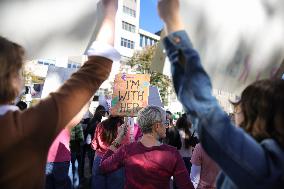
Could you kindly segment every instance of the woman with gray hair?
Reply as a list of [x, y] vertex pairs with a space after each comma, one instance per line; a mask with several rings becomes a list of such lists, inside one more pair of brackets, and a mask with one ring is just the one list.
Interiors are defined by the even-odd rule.
[[187, 188], [188, 189], [193, 188], [189, 175], [182, 159], [177, 149], [168, 145], [160, 143], [158, 139], [166, 137], [166, 113], [162, 108], [154, 106], [148, 106], [138, 112], [138, 123], [141, 128], [143, 135], [140, 141], [119, 147], [127, 131], [127, 125], [122, 126], [117, 137], [111, 145], [102, 159], [100, 166], [102, 173], [107, 173], [115, 171], [122, 167], [125, 167], [125, 189], [130, 188], [134, 188], [138, 189], [147, 188], [157, 189], [161, 188], [170, 189], [170, 179], [172, 175], [175, 178], [179, 189]]

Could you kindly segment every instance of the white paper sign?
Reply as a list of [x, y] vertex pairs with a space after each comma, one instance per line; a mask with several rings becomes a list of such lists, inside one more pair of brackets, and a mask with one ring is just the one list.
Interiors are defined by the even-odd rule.
[[[234, 93], [239, 93], [247, 85], [256, 80], [264, 78], [271, 78], [276, 74], [284, 57], [284, 1], [282, 0], [225, 0], [181, 0], [181, 14], [187, 30], [195, 48], [201, 54], [202, 63], [212, 79], [213, 87], [222, 90]], [[157, 60], [162, 58], [156, 58]]]
[[82, 55], [85, 51], [89, 43], [95, 32], [97, 27], [100, 23], [101, 13], [97, 10], [97, 6], [99, 6], [98, 0], [19, 0], [8, 0], [4, 1], [0, 1], [0, 35], [20, 44], [27, 50], [28, 59], [48, 58], [72, 56]]

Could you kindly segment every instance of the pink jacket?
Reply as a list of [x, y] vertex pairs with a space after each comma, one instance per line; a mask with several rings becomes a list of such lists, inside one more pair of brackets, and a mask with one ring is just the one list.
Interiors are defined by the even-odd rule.
[[[96, 152], [96, 154], [102, 157], [107, 151], [110, 144], [109, 144], [102, 140], [102, 134], [104, 130], [104, 129], [101, 123], [99, 123], [96, 128], [93, 140], [91, 145], [93, 150], [94, 149]], [[125, 137], [121, 144], [126, 144], [130, 143], [130, 134], [128, 129], [128, 132]]]

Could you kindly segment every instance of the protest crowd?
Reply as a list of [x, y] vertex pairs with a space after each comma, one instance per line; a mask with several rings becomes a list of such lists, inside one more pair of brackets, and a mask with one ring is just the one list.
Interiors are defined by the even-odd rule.
[[[15, 105], [15, 99], [22, 89], [23, 83], [22, 69], [24, 63], [25, 49], [19, 45], [0, 36], [0, 189], [24, 188], [69, 189], [73, 188], [114, 189], [215, 189], [245, 188], [250, 189], [279, 189], [284, 187], [284, 81], [279, 78], [259, 80], [252, 83], [243, 90], [239, 99], [231, 102], [234, 107], [233, 119], [222, 109], [213, 95], [211, 80], [204, 68], [198, 52], [193, 47], [180, 15], [180, 0], [159, 0], [157, 9], [165, 27], [164, 47], [171, 64], [173, 85], [178, 98], [184, 108], [174, 122], [172, 112], [155, 105], [144, 103], [143, 107], [131, 114], [120, 114], [102, 105], [97, 106], [92, 117], [82, 119], [88, 108], [93, 95], [110, 74], [113, 62], [121, 59], [118, 52], [114, 47], [114, 22], [119, 0], [102, 0], [104, 17], [96, 39], [87, 52], [88, 59], [82, 67], [76, 72], [55, 92], [51, 93], [34, 106], [28, 108], [22, 102]], [[144, 101], [148, 93], [137, 93], [137, 101]], [[138, 103], [128, 106], [134, 109], [138, 107]], [[113, 107], [120, 104], [111, 103]], [[118, 101], [123, 99], [119, 96]]]

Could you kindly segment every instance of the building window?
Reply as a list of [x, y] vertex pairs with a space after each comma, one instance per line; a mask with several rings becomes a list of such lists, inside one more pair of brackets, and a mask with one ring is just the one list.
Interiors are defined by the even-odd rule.
[[133, 33], [135, 33], [135, 29], [136, 29], [135, 25], [130, 24], [126, 22], [122, 21], [122, 27], [123, 29]]
[[152, 47], [153, 43], [153, 39], [150, 39], [150, 44]]
[[50, 59], [39, 59], [38, 62], [38, 64], [49, 66], [55, 66], [55, 62], [57, 61]]
[[129, 40], [124, 38], [121, 38], [121, 46], [132, 49], [134, 49], [134, 41]]
[[140, 35], [140, 47], [143, 47], [143, 35]]
[[136, 17], [136, 11], [126, 6], [123, 6], [123, 11], [124, 13], [133, 17]]
[[144, 35], [140, 34], [140, 47], [150, 46], [155, 45], [158, 41], [154, 39]]
[[80, 68], [82, 66], [80, 64], [76, 63], [68, 63], [67, 68]]
[[149, 38], [147, 37], [145, 37], [145, 46], [148, 46], [148, 42]]

